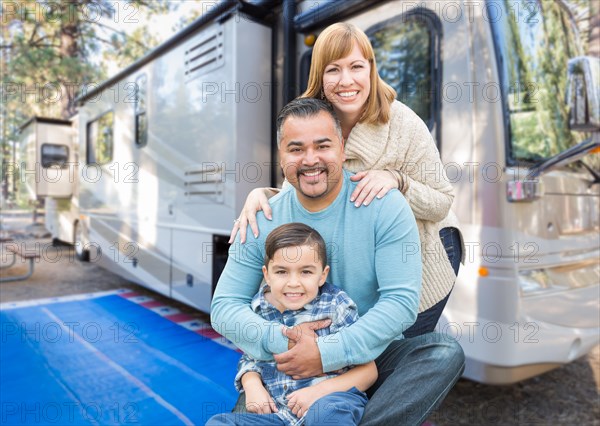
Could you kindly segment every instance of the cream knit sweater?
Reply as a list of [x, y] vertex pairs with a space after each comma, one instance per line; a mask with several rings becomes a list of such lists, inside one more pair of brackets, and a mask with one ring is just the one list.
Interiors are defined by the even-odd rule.
[[[401, 171], [410, 184], [405, 196], [414, 213], [421, 238], [423, 269], [423, 279], [419, 312], [423, 312], [444, 298], [450, 291], [456, 278], [448, 259], [439, 235], [440, 223], [444, 219], [447, 227], [450, 210], [454, 197], [451, 186], [446, 177], [437, 147], [425, 123], [409, 108], [397, 100], [392, 104], [390, 121], [386, 125], [356, 124], [352, 130], [345, 144], [346, 161], [344, 167], [353, 172], [388, 168]], [[457, 221], [451, 215], [451, 226], [457, 226]]]

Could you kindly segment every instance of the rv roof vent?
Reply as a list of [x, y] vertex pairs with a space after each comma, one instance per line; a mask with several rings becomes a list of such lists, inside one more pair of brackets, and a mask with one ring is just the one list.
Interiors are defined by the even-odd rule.
[[194, 36], [186, 46], [184, 54], [184, 60], [185, 64], [184, 69], [186, 83], [200, 76], [223, 66], [224, 62], [224, 43], [223, 28], [220, 26], [210, 28]]
[[222, 168], [214, 163], [206, 163], [208, 164], [189, 166], [184, 169], [184, 193], [186, 202], [199, 202], [224, 203], [223, 194], [224, 178]]

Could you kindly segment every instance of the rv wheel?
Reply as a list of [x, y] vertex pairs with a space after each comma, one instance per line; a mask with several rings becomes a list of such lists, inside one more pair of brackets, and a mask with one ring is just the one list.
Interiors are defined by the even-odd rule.
[[52, 238], [52, 247], [60, 247], [69, 246], [71, 245], [63, 241], [58, 238]]
[[83, 262], [89, 262], [89, 254], [90, 256], [89, 250], [85, 248], [85, 242], [83, 234], [83, 227], [78, 221], [75, 225], [75, 233], [74, 231], [75, 239], [74, 243], [75, 251], [76, 255], [79, 260]]

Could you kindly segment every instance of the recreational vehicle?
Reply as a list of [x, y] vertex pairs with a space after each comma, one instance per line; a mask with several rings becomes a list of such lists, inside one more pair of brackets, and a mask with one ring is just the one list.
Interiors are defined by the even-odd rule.
[[43, 201], [46, 214], [46, 227], [53, 236], [55, 241], [74, 242], [72, 225], [76, 220], [79, 213], [76, 203], [76, 194], [78, 182], [78, 159], [77, 155], [78, 145], [78, 139], [76, 133], [76, 117], [71, 120], [64, 120], [41, 117], [33, 117], [19, 128], [19, 156], [21, 160], [19, 166], [14, 168], [19, 173], [19, 181], [23, 183], [19, 187], [19, 198], [37, 206], [39, 201]]
[[568, 4], [562, 1], [348, 1], [221, 1], [187, 28], [121, 72], [79, 97], [79, 214], [68, 226], [80, 257], [96, 261], [124, 277], [173, 298], [206, 311], [227, 256], [229, 231], [252, 187], [280, 185], [273, 121], [277, 111], [306, 87], [312, 43], [322, 29], [336, 21], [349, 21], [364, 29], [372, 40], [381, 76], [397, 90], [400, 100], [415, 110], [427, 124], [435, 138], [456, 195], [453, 208], [461, 222], [467, 256], [438, 329], [445, 335], [460, 340], [467, 357], [466, 377], [489, 384], [513, 383], [582, 357], [599, 342], [600, 223], [600, 191], [597, 154], [598, 140], [598, 62], [584, 55]]

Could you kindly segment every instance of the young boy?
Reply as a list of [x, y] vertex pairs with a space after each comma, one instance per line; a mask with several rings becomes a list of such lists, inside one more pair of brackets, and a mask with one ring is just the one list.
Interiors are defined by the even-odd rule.
[[[238, 373], [235, 380], [236, 388], [246, 393], [246, 406], [249, 413], [228, 413], [216, 415], [208, 421], [207, 426], [226, 425], [310, 425], [323, 424], [356, 425], [360, 422], [367, 400], [365, 392], [377, 379], [377, 370], [374, 362], [345, 369], [319, 377], [296, 380], [277, 370], [275, 361], [256, 361], [244, 354], [238, 365]], [[342, 290], [325, 282], [329, 271], [325, 243], [318, 232], [306, 225], [299, 223], [289, 223], [274, 229], [268, 236], [265, 243], [265, 261], [262, 268], [265, 281], [251, 302], [252, 309], [267, 320], [280, 322], [289, 328], [301, 323], [331, 318], [331, 326], [315, 331], [319, 335], [327, 335], [351, 324], [358, 319], [356, 304]]]

